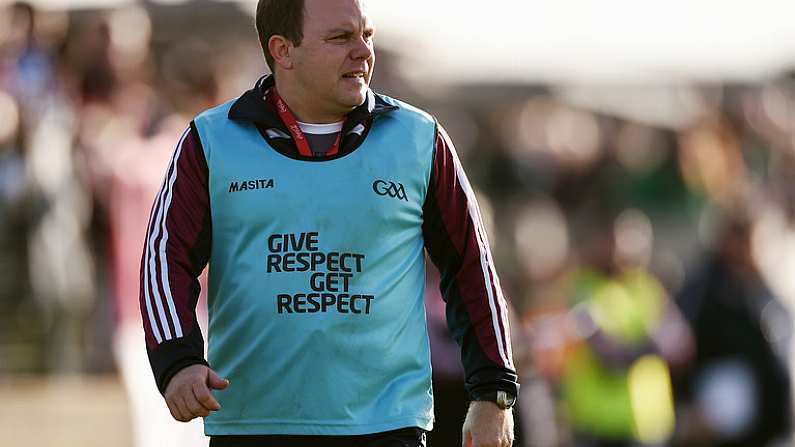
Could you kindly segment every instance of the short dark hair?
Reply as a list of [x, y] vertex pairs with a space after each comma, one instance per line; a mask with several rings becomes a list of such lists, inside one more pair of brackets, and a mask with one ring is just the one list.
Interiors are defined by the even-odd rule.
[[303, 21], [305, 4], [304, 0], [259, 0], [257, 5], [255, 23], [263, 53], [270, 70], [274, 73], [274, 60], [268, 49], [268, 41], [274, 35], [281, 35], [290, 41], [296, 46], [300, 46], [303, 36]]

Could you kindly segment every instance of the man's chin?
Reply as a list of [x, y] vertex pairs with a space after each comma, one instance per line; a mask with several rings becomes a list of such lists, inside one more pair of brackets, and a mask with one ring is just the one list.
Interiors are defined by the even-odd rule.
[[366, 91], [362, 92], [348, 96], [341, 102], [352, 109], [353, 109], [363, 104], [366, 100]]

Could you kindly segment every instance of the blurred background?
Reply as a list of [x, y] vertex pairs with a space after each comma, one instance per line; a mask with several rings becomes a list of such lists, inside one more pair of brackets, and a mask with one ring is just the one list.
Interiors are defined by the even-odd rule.
[[[501, 281], [513, 305], [514, 352], [523, 384], [518, 413], [518, 446], [792, 446], [793, 315], [795, 305], [795, 1], [669, 0], [665, 2], [541, 0], [523, 2], [369, 1], [377, 29], [374, 89], [418, 105], [435, 114], [451, 135], [479, 197]], [[16, 3], [0, 0], [0, 446], [159, 446], [178, 438], [178, 445], [203, 445], [200, 420], [188, 425], [170, 421], [145, 360], [138, 304], [138, 271], [149, 210], [180, 132], [197, 112], [240, 95], [266, 70], [252, 25], [255, 2], [191, 1], [56, 0]], [[429, 440], [432, 447], [457, 446], [465, 403], [457, 349], [446, 334], [437, 274], [429, 267], [427, 302], [433, 351], [437, 428]]]

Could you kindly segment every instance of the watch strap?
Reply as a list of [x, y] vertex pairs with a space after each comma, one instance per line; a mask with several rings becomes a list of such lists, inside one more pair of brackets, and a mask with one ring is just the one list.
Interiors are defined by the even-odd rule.
[[516, 396], [504, 390], [492, 390], [488, 391], [483, 391], [476, 394], [473, 399], [475, 401], [487, 401], [494, 402], [499, 407], [504, 410], [512, 408], [515, 404], [516, 400]]

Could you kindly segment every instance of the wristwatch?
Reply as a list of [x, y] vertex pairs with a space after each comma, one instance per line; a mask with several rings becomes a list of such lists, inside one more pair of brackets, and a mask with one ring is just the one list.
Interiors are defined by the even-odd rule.
[[495, 403], [500, 409], [505, 410], [510, 409], [516, 404], [516, 396], [506, 391], [499, 390], [497, 391], [483, 392], [475, 396], [474, 401], [490, 401]]

